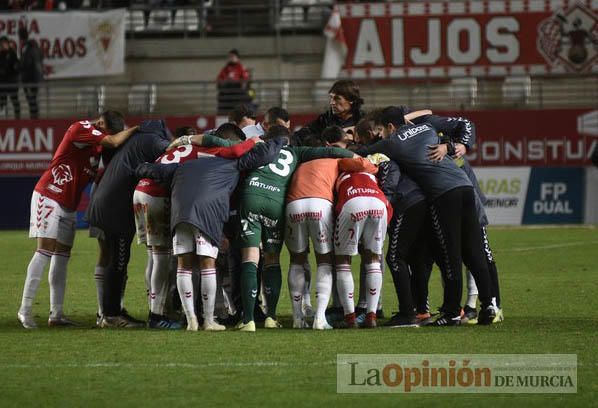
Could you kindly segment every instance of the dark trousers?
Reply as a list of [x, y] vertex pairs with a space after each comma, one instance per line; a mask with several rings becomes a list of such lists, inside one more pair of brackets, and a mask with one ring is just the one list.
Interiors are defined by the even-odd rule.
[[0, 108], [6, 107], [8, 98], [9, 96], [13, 107], [14, 115], [15, 119], [20, 119], [20, 102], [18, 96], [18, 92], [19, 88], [17, 87], [11, 86], [7, 84], [0, 84]]
[[30, 85], [23, 88], [25, 93], [29, 108], [30, 118], [34, 119], [38, 118], [39, 114], [38, 101], [38, 89], [39, 89], [38, 85]]
[[500, 292], [500, 288], [496, 263], [494, 259], [492, 250], [489, 243], [486, 227], [482, 227], [482, 231], [484, 250], [486, 256], [489, 273], [490, 281], [490, 288], [492, 297], [494, 297], [496, 301], [496, 304], [500, 309], [501, 305]]
[[462, 262], [468, 267], [474, 277], [478, 289], [480, 302], [483, 309], [491, 304], [490, 283], [488, 267], [484, 250], [482, 232], [476, 212], [473, 188], [467, 186], [453, 189], [443, 194], [432, 202], [430, 206], [430, 216], [436, 240], [436, 253], [434, 257], [439, 265], [444, 281], [444, 311], [451, 316], [456, 316], [460, 315], [463, 282], [462, 275]]
[[117, 316], [121, 314], [121, 298], [124, 292], [127, 278], [127, 269], [130, 258], [130, 253], [131, 245], [134, 235], [128, 234], [110, 234], [106, 233], [106, 242], [108, 246], [109, 260], [108, 266], [105, 270], [104, 281], [103, 308], [104, 315], [109, 316]]
[[[428, 206], [424, 200], [411, 206], [401, 214], [397, 214], [392, 218], [389, 229], [389, 245], [386, 260], [390, 270], [399, 304], [399, 314], [407, 316], [415, 315], [416, 309], [416, 296], [418, 300], [418, 310], [423, 297], [427, 301], [427, 284], [426, 273], [429, 279], [429, 274], [425, 269], [431, 269], [431, 263], [426, 260], [426, 256], [416, 256], [426, 251], [421, 246], [427, 247], [425, 239], [425, 229]], [[414, 294], [412, 290], [418, 291], [425, 280], [425, 293]]]

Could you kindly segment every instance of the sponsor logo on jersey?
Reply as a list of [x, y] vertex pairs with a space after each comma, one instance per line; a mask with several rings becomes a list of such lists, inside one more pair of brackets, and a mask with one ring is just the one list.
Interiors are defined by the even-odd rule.
[[278, 220], [274, 220], [260, 214], [252, 213], [254, 212], [249, 212], [248, 216], [248, 220], [249, 219], [253, 221], [258, 221], [263, 225], [267, 227], [272, 228], [276, 227], [278, 223]]
[[430, 127], [424, 124], [419, 126], [410, 128], [397, 134], [397, 137], [402, 141], [404, 141], [415, 136], [424, 132], [430, 130]]
[[249, 186], [254, 187], [255, 187], [269, 191], [276, 192], [281, 192], [281, 188], [267, 184], [260, 181], [259, 182], [259, 177], [254, 177], [250, 179]]
[[354, 223], [355, 222], [362, 220], [366, 218], [380, 218], [384, 217], [384, 213], [385, 211], [381, 209], [370, 209], [368, 210], [360, 211], [353, 213], [351, 213], [351, 219]]
[[64, 164], [60, 164], [52, 169], [53, 182], [59, 186], [61, 186], [73, 180], [72, 172], [69, 165]]
[[351, 186], [347, 189], [347, 195], [350, 197], [356, 195], [374, 195], [378, 193], [378, 191], [374, 189], [370, 188], [355, 187]]
[[49, 184], [47, 187], [48, 189], [57, 193], [62, 193], [63, 189], [60, 188], [52, 184]]
[[305, 212], [301, 213], [293, 214], [290, 215], [290, 219], [292, 223], [298, 223], [303, 222], [306, 220], [320, 221], [322, 219], [323, 215], [322, 211], [319, 211], [315, 212]]

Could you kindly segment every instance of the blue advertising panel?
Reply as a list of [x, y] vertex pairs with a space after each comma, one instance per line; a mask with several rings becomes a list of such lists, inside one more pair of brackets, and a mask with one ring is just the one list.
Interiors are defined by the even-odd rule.
[[585, 169], [581, 168], [532, 168], [531, 171], [522, 224], [565, 224], [582, 223], [584, 214], [584, 199]]

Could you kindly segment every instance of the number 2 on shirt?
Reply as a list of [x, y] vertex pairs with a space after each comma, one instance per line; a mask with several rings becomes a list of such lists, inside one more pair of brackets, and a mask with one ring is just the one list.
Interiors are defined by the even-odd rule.
[[293, 155], [289, 152], [285, 150], [280, 151], [281, 156], [279, 158], [276, 163], [269, 164], [269, 169], [274, 173], [283, 177], [289, 176], [290, 170], [290, 166], [293, 162]]

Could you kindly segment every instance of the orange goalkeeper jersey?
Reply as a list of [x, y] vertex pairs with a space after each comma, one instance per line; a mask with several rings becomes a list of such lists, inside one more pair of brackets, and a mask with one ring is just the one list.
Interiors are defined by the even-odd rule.
[[334, 189], [336, 181], [339, 175], [339, 160], [342, 160], [343, 166], [343, 171], [369, 171], [375, 173], [376, 167], [363, 158], [347, 159], [318, 159], [305, 162], [298, 167], [293, 176], [287, 195], [287, 202], [307, 198], [319, 198], [327, 200], [334, 204]]

